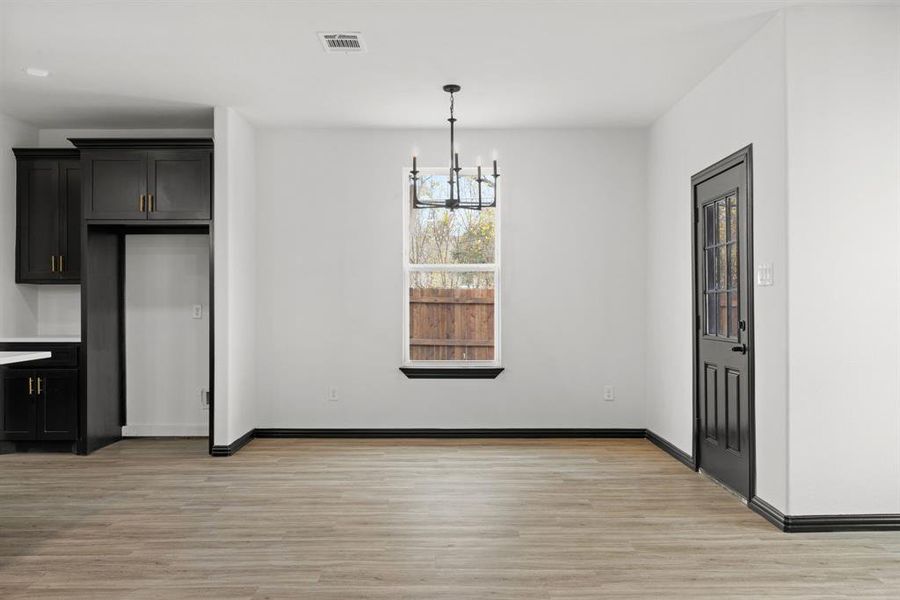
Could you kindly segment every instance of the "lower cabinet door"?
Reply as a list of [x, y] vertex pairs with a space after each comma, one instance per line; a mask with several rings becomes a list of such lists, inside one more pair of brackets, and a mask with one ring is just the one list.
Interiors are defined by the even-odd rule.
[[39, 398], [37, 414], [37, 438], [45, 440], [72, 440], [76, 439], [78, 389], [79, 385], [78, 370], [74, 369], [53, 370], [39, 371], [37, 375], [41, 388]]
[[33, 372], [5, 369], [0, 372], [0, 422], [0, 440], [35, 440], [36, 406], [36, 395], [35, 378]]

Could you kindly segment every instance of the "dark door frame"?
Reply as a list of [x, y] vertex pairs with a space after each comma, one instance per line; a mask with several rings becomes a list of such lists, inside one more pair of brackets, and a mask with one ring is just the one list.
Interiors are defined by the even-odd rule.
[[750, 464], [750, 476], [748, 501], [755, 496], [756, 481], [755, 422], [755, 343], [754, 328], [755, 322], [753, 240], [753, 188], [752, 143], [734, 153], [697, 173], [691, 177], [691, 204], [692, 252], [691, 256], [692, 284], [692, 356], [693, 432], [692, 451], [695, 470], [699, 470], [701, 465], [701, 451], [699, 423], [699, 342], [701, 322], [696, 290], [698, 285], [696, 259], [698, 246], [697, 225], [700, 215], [696, 208], [697, 201], [696, 190], [699, 184], [743, 162], [746, 167], [746, 197], [748, 221], [747, 226], [747, 247], [748, 289], [744, 291], [748, 307], [748, 320], [746, 334], [748, 349], [749, 456]]
[[[79, 153], [83, 149], [110, 149], [122, 151], [138, 151], [192, 149], [209, 149], [210, 210], [209, 219], [137, 220], [127, 219], [91, 219], [87, 210], [83, 211], [81, 226], [82, 275], [81, 290], [81, 336], [80, 387], [78, 436], [76, 447], [78, 454], [86, 454], [98, 448], [121, 439], [121, 427], [125, 413], [124, 274], [124, 235], [163, 233], [207, 235], [209, 240], [209, 324], [208, 453], [212, 454], [215, 443], [215, 242], [214, 229], [215, 205], [215, 163], [214, 140], [206, 138], [69, 138]], [[92, 334], [88, 312], [88, 290], [101, 282], [90, 279], [88, 260], [92, 257], [106, 260], [105, 268], [114, 285], [105, 291], [106, 310], [113, 306], [117, 325], [108, 327], [116, 334], [103, 341], [116, 347], [114, 352], [106, 352], [107, 371], [116, 371], [117, 377], [107, 377], [102, 410], [116, 417], [115, 422], [104, 423], [105, 433], [88, 437], [88, 366], [91, 359], [90, 347]], [[90, 251], [89, 234], [105, 236], [106, 248], [92, 255]], [[88, 196], [83, 190], [82, 197], [83, 208]], [[82, 190], [86, 187], [86, 179], [82, 176]]]
[[[214, 244], [213, 224], [211, 220], [192, 221], [157, 221], [150, 224], [145, 222], [109, 221], [84, 221], [82, 225], [82, 267], [81, 302], [82, 306], [81, 323], [82, 348], [80, 366], [79, 422], [76, 446], [78, 454], [87, 454], [103, 446], [121, 439], [121, 435], [112, 431], [125, 425], [127, 392], [125, 383], [126, 373], [124, 296], [125, 286], [125, 235], [175, 234], [180, 235], [203, 235], [209, 238], [209, 349], [209, 385], [208, 389], [209, 413], [208, 453], [212, 453], [214, 442], [214, 413], [215, 341]], [[87, 378], [88, 360], [92, 360], [88, 346], [93, 334], [88, 307], [87, 293], [95, 286], [92, 278], [88, 275], [90, 268], [84, 259], [94, 256], [91, 252], [91, 235], [103, 234], [115, 240], [115, 250], [103, 249], [98, 253], [114, 263], [115, 275], [114, 279], [115, 299], [110, 294], [106, 301], [115, 307], [116, 328], [115, 335], [104, 340], [107, 344], [115, 344], [115, 351], [107, 358], [116, 364], [104, 363], [105, 368], [116, 372], [116, 376], [111, 384], [116, 390], [116, 398], [105, 397], [105, 411], [115, 413], [116, 424], [109, 423], [109, 430], [98, 443], [93, 443], [87, 438], [88, 426], [87, 422], [89, 393]]]

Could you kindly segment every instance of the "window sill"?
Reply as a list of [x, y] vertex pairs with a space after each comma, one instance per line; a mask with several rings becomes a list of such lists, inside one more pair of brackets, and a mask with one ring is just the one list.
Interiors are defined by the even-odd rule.
[[400, 367], [400, 369], [409, 379], [494, 379], [505, 369], [502, 367]]

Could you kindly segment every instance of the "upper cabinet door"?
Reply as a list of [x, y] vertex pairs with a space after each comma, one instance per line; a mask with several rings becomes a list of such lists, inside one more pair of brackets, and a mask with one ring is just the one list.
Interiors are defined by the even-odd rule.
[[148, 212], [147, 183], [147, 152], [126, 150], [92, 150], [82, 152], [83, 205], [86, 219], [133, 220], [146, 220]]
[[195, 219], [211, 219], [211, 152], [207, 150], [153, 150], [148, 153], [148, 196], [149, 216], [150, 220]]
[[57, 278], [57, 263], [59, 254], [59, 229], [61, 217], [58, 197], [59, 183], [58, 162], [54, 160], [19, 160], [17, 168], [17, 196], [19, 260], [16, 281], [20, 283], [36, 283]]
[[59, 165], [59, 178], [60, 234], [59, 258], [57, 269], [60, 279], [72, 283], [80, 282], [81, 250], [80, 244], [81, 234], [81, 217], [82, 213], [81, 198], [80, 160], [60, 160]]

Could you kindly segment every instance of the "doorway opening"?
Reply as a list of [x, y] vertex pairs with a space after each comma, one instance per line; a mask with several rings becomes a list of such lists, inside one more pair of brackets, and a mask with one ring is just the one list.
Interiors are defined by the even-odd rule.
[[123, 437], [207, 437], [209, 430], [209, 344], [210, 340], [209, 297], [209, 243], [207, 235], [171, 234], [148, 235], [134, 234], [124, 236], [125, 399]]

